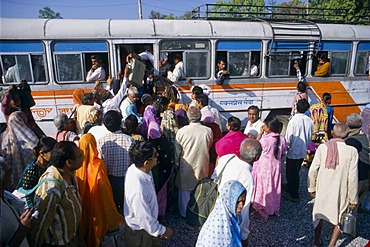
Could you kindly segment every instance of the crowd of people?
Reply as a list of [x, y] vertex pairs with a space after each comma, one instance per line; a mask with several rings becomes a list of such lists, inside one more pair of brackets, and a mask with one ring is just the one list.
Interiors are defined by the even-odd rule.
[[[369, 192], [370, 150], [370, 105], [366, 106], [361, 113], [349, 115], [346, 123], [332, 124], [333, 112], [330, 93], [325, 93], [319, 103], [310, 106], [307, 97], [305, 82], [301, 81], [297, 85], [298, 94], [293, 100], [290, 120], [283, 134], [283, 123], [276, 117], [270, 116], [262, 120], [259, 107], [253, 105], [248, 108], [248, 124], [241, 127], [241, 120], [233, 116], [225, 121], [227, 133], [222, 135], [223, 122], [219, 111], [209, 105], [209, 89], [204, 85], [192, 85], [192, 101], [185, 105], [175, 84], [167, 83], [162, 96], [130, 85], [128, 78], [129, 71], [126, 66], [122, 81], [108, 77], [106, 90], [98, 90], [99, 80], [90, 93], [77, 88], [73, 93], [73, 115], [60, 114], [53, 120], [58, 133], [48, 137], [38, 128], [30, 113], [32, 102], [29, 91], [22, 95], [17, 87], [11, 86], [2, 102], [2, 110], [7, 119], [7, 128], [2, 139], [1, 180], [1, 220], [8, 224], [1, 224], [2, 246], [99, 246], [111, 241], [118, 246], [161, 246], [161, 241], [169, 238], [177, 231], [166, 226], [166, 213], [176, 213], [185, 218], [188, 203], [192, 192], [200, 180], [207, 177], [215, 178], [222, 173], [218, 182], [219, 195], [213, 210], [199, 233], [197, 246], [248, 246], [249, 222], [250, 211], [257, 212], [264, 221], [268, 221], [269, 217], [278, 216], [283, 188], [288, 192], [287, 200], [299, 203], [299, 171], [304, 163], [309, 168], [309, 182], [307, 190], [316, 200], [313, 208], [314, 246], [321, 245], [320, 235], [323, 221], [329, 221], [334, 227], [329, 246], [334, 246], [340, 234], [340, 221], [342, 214], [350, 208], [355, 210], [355, 214]], [[99, 57], [92, 57], [94, 67], [88, 72], [91, 79], [101, 74]], [[281, 168], [286, 159], [286, 183], [282, 182]], [[143, 60], [148, 51], [138, 56]], [[27, 89], [27, 82], [23, 82], [22, 87]]]

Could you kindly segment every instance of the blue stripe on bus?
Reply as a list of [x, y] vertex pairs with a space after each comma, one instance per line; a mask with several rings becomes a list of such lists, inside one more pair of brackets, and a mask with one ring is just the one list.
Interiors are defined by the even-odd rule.
[[63, 52], [68, 51], [81, 52], [85, 51], [100, 52], [108, 52], [108, 44], [105, 42], [56, 42], [53, 47], [55, 52]]
[[320, 42], [320, 46], [319, 50], [329, 51], [332, 50], [346, 51], [350, 51], [352, 48], [352, 43], [350, 42], [322, 42], [321, 44]]
[[5, 53], [11, 53], [28, 52], [26, 53], [35, 52], [44, 52], [44, 47], [42, 43], [43, 42], [16, 42], [2, 41], [0, 44], [0, 52]]
[[370, 42], [361, 42], [360, 44], [359, 42], [358, 49], [360, 51], [370, 51]]
[[[309, 44], [308, 42], [274, 42], [271, 49], [276, 50], [285, 50], [302, 51], [308, 50]], [[270, 42], [269, 47], [271, 44]]]
[[228, 50], [226, 51], [233, 50], [261, 50], [261, 42], [255, 41], [218, 41], [216, 45], [216, 49], [217, 51]]

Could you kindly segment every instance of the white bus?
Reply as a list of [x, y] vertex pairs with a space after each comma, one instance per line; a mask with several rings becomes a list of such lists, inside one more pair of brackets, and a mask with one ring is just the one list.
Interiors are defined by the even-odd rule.
[[[289, 115], [298, 80], [293, 65], [294, 60], [300, 60], [302, 72], [309, 84], [309, 98], [311, 103], [317, 102], [325, 91], [331, 93], [336, 121], [345, 121], [349, 113], [358, 113], [370, 100], [370, 81], [368, 81], [368, 71], [370, 51], [370, 26], [361, 25], [298, 23], [255, 21], [185, 20], [135, 20], [15, 19], [1, 18], [0, 50], [1, 82], [5, 88], [21, 79], [26, 79], [30, 84], [36, 104], [32, 109], [35, 118], [46, 133], [54, 132], [52, 120], [59, 113], [71, 113], [72, 105], [72, 92], [77, 88], [92, 89], [93, 83], [86, 83], [86, 75], [91, 66], [90, 55], [98, 55], [103, 61], [103, 65], [109, 75], [116, 76], [118, 71], [124, 69], [126, 55], [133, 52], [139, 53], [148, 45], [152, 47], [155, 60], [159, 62], [161, 53], [167, 53], [170, 63], [173, 54], [178, 53], [182, 56], [186, 77], [191, 77], [195, 84], [206, 84], [211, 88], [210, 105], [218, 109], [225, 120], [232, 115], [240, 118], [245, 126], [247, 119], [246, 109], [251, 105], [257, 105], [262, 111], [262, 118], [271, 115]], [[330, 76], [324, 77], [313, 76], [316, 69], [317, 57], [320, 53], [326, 53], [331, 61]], [[230, 77], [221, 85], [216, 84], [216, 73], [217, 61], [221, 58], [226, 59]], [[178, 83], [184, 102], [190, 102], [190, 88], [183, 77]], [[6, 75], [11, 66], [15, 66], [18, 78], [8, 79]], [[250, 76], [250, 67], [253, 62], [259, 67], [258, 75]], [[159, 69], [156, 63], [155, 70]]]

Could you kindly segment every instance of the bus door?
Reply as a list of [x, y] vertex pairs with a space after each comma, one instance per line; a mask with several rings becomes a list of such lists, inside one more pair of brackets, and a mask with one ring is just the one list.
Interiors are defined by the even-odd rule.
[[255, 80], [261, 76], [260, 63], [261, 65], [262, 41], [247, 41], [225, 40], [216, 41], [216, 65], [214, 77], [216, 81], [218, 76], [218, 70], [217, 65], [222, 59], [226, 64], [226, 66], [229, 76], [221, 85], [214, 86], [212, 102], [212, 107], [217, 108], [226, 120], [232, 116], [236, 116], [242, 120], [242, 125], [247, 124], [247, 108], [252, 105], [257, 105], [260, 109], [262, 105], [262, 97], [261, 84]]

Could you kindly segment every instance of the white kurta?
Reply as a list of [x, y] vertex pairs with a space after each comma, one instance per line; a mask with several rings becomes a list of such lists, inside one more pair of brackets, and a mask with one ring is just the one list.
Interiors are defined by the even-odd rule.
[[309, 180], [308, 192], [316, 192], [316, 197], [313, 209], [313, 220], [315, 229], [320, 219], [324, 219], [334, 225], [338, 225], [340, 221], [341, 216], [346, 210], [349, 204], [357, 204], [358, 198], [358, 169], [357, 165], [358, 159], [358, 155], [357, 151], [354, 147], [348, 146], [344, 143], [337, 143], [339, 158], [339, 163], [335, 169], [331, 169], [325, 168], [325, 162], [327, 154], [327, 147], [325, 144], [321, 144], [316, 151], [315, 157], [311, 165], [308, 176]]

